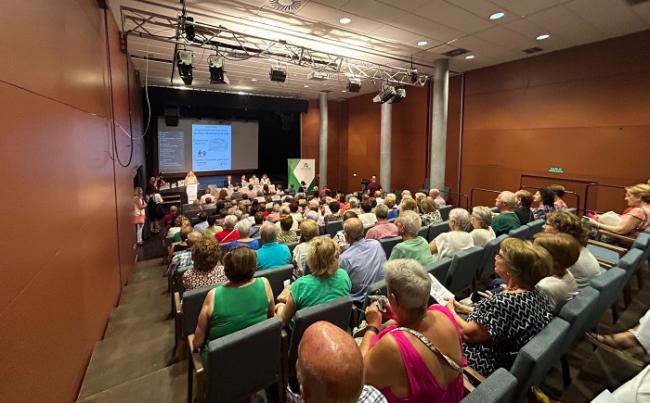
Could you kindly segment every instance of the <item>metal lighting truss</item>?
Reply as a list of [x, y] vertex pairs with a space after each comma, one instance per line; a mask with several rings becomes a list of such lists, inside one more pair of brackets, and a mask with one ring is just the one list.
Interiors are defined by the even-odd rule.
[[[329, 72], [362, 79], [381, 80], [393, 85], [405, 85], [424, 86], [429, 77], [425, 74], [417, 73], [417, 79], [413, 80], [415, 70], [390, 66], [320, 51], [282, 41], [268, 39], [233, 31], [223, 26], [215, 26], [195, 21], [186, 21], [184, 16], [172, 17], [123, 6], [121, 10], [122, 26], [125, 36], [132, 36], [174, 44], [177, 49], [192, 47], [212, 50], [223, 56], [227, 60], [242, 61], [253, 57], [269, 59], [271, 65], [282, 63], [290, 64], [317, 71]], [[189, 40], [183, 35], [186, 23], [193, 24], [195, 33], [193, 40]], [[174, 51], [174, 60], [178, 52]]]

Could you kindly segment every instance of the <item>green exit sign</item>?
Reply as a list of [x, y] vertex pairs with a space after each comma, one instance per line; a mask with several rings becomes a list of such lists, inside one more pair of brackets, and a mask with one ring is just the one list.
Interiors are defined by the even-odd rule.
[[555, 173], [559, 174], [564, 173], [564, 169], [561, 167], [549, 167], [548, 170], [549, 173]]

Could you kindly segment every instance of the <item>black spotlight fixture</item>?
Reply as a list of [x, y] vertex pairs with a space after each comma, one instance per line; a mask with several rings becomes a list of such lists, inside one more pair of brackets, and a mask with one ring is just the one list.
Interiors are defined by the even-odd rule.
[[356, 77], [350, 77], [348, 80], [347, 91], [350, 92], [357, 93], [360, 91], [361, 87], [361, 79], [360, 79]]
[[195, 30], [194, 21], [193, 17], [185, 17], [184, 29], [186, 38], [187, 40], [192, 41], [195, 39]]
[[210, 74], [211, 84], [222, 84], [226, 83], [224, 73], [224, 56], [217, 54], [216, 55], [212, 55], [208, 57], [208, 62]]
[[287, 70], [286, 66], [278, 65], [274, 65], [276, 66], [272, 66], [269, 73], [271, 81], [280, 82], [285, 82], [287, 75]]
[[183, 81], [187, 85], [191, 85], [193, 78], [192, 69], [193, 55], [191, 51], [185, 50], [179, 50], [177, 54], [177, 63], [179, 75]]

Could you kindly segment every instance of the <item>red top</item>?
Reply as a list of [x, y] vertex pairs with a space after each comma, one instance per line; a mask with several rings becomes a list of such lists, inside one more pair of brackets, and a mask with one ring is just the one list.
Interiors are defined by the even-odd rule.
[[225, 243], [234, 241], [239, 240], [239, 234], [238, 230], [235, 229], [231, 230], [226, 229], [216, 234], [215, 235], [216, 240], [220, 243]]

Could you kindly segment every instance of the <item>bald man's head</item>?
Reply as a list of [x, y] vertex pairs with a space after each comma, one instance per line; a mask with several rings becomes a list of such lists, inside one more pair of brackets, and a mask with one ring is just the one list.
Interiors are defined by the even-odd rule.
[[313, 324], [303, 334], [298, 351], [297, 370], [298, 379], [301, 385], [302, 396], [305, 403], [333, 402], [350, 403], [357, 401], [364, 384], [364, 370], [362, 356], [353, 338], [342, 330], [329, 322], [320, 321]]

